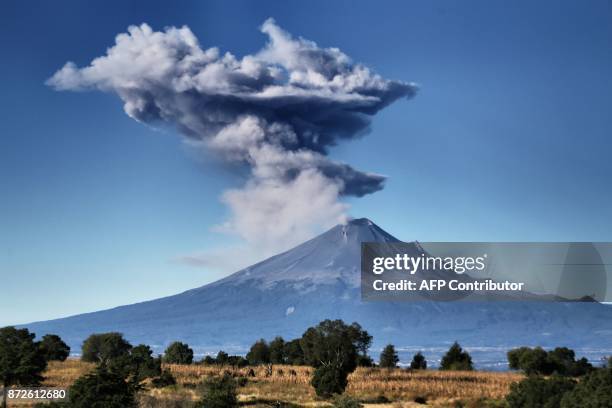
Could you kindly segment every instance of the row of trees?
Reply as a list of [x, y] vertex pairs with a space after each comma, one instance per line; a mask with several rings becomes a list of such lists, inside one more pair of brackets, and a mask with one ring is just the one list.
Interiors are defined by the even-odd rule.
[[540, 347], [533, 348], [525, 347], [521, 347], [508, 351], [507, 356], [510, 369], [521, 370], [530, 375], [534, 374], [545, 375], [556, 374], [562, 376], [578, 377], [587, 374], [593, 370], [593, 367], [585, 357], [576, 360], [574, 351], [566, 347], [558, 347], [550, 351], [546, 351]]
[[[538, 407], [557, 408], [592, 407], [612, 407], [612, 358], [603, 368], [597, 369], [590, 364], [586, 358], [576, 359], [574, 350], [564, 347], [560, 347], [547, 351], [540, 347], [530, 348], [525, 346], [508, 351], [507, 355], [509, 367], [516, 370], [521, 370], [527, 375], [526, 379], [512, 385], [506, 400], [510, 408], [534, 408]], [[575, 377], [583, 377], [577, 382]]]
[[612, 359], [610, 359], [605, 367], [599, 368], [592, 368], [577, 381], [573, 378], [555, 373], [549, 376], [545, 376], [540, 373], [531, 373], [526, 379], [511, 385], [510, 391], [506, 398], [509, 408], [537, 408], [544, 407], [548, 408], [605, 407], [612, 407]]
[[[162, 370], [162, 362], [174, 364], [193, 364], [193, 351], [186, 343], [172, 342], [163, 355], [154, 357], [150, 347], [143, 344], [133, 346], [119, 333], [92, 334], [83, 342], [81, 360], [96, 363], [96, 369], [77, 380], [70, 389], [70, 402], [54, 405], [65, 407], [127, 407], [135, 405], [135, 395], [147, 382], [157, 388], [175, 383], [169, 371]], [[361, 365], [370, 366], [374, 364], [368, 354], [373, 337], [357, 323], [347, 324], [340, 320], [326, 320], [305, 331], [301, 338], [287, 341], [278, 336], [269, 343], [262, 339], [254, 343], [246, 357], [231, 356], [221, 350], [216, 357], [207, 356], [201, 362], [208, 364], [227, 364], [235, 366], [266, 364], [306, 364], [315, 368], [311, 383], [318, 395], [327, 398], [343, 392], [347, 384], [348, 375]], [[508, 351], [509, 368], [522, 370], [529, 375], [527, 379], [513, 386], [507, 400], [511, 407], [534, 407], [539, 406], [568, 407], [580, 399], [602, 394], [612, 395], [612, 369], [596, 369], [584, 358], [576, 360], [574, 351], [567, 348], [557, 348], [548, 352], [542, 349], [522, 347]], [[40, 384], [42, 372], [50, 360], [65, 360], [71, 349], [56, 335], [47, 335], [37, 342], [34, 334], [25, 329], [0, 328], [0, 379], [4, 387], [15, 385], [31, 386]], [[205, 383], [205, 392], [198, 406], [214, 407], [233, 406], [231, 401], [235, 401], [236, 383], [234, 379], [223, 377]], [[472, 357], [455, 342], [441, 360], [440, 370], [473, 370]], [[400, 360], [394, 346], [390, 344], [381, 351], [379, 367], [394, 368]], [[410, 369], [426, 369], [428, 364], [425, 358], [419, 351], [410, 364]], [[570, 377], [585, 376], [578, 384]]]

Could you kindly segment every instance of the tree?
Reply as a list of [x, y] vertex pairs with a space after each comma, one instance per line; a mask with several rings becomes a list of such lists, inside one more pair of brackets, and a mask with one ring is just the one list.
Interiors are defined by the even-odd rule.
[[224, 365], [228, 363], [228, 361], [229, 357], [227, 353], [221, 350], [221, 351], [218, 352], [216, 359], [216, 363], [220, 365]]
[[379, 365], [383, 368], [396, 368], [399, 361], [399, 357], [393, 345], [392, 344], [388, 344], [381, 353], [380, 357], [380, 361]]
[[427, 367], [427, 362], [425, 358], [421, 352], [419, 351], [414, 355], [412, 360], [410, 364], [410, 368], [414, 370], [426, 369]]
[[236, 390], [237, 386], [235, 380], [229, 375], [225, 375], [220, 378], [214, 378], [206, 382], [204, 386], [204, 394], [201, 400], [196, 404], [196, 408], [233, 408], [238, 406], [237, 394]]
[[82, 346], [82, 353], [81, 360], [89, 362], [104, 363], [121, 356], [128, 355], [132, 347], [129, 342], [126, 341], [121, 333], [113, 332], [97, 334], [90, 335], [84, 342]]
[[202, 364], [207, 365], [211, 365], [216, 364], [216, 359], [213, 357], [209, 355], [206, 355], [201, 361]]
[[507, 352], [507, 359], [509, 364], [509, 368], [511, 369], [518, 370], [520, 369], [520, 359], [523, 354], [532, 350], [528, 347], [521, 347], [519, 348], [512, 349]]
[[70, 347], [58, 336], [53, 334], [48, 334], [44, 336], [39, 344], [39, 347], [47, 362], [48, 361], [65, 361], [69, 355], [70, 351]]
[[541, 374], [548, 375], [552, 373], [552, 371], [548, 363], [548, 356], [547, 352], [540, 347], [536, 347], [536, 348], [524, 351], [520, 356], [519, 361], [519, 367], [528, 375]]
[[459, 342], [454, 342], [454, 343], [443, 357], [440, 366], [440, 370], [473, 370], [472, 359], [468, 352], [464, 351], [458, 343]]
[[372, 343], [373, 337], [357, 323], [353, 322], [349, 327], [349, 335], [353, 340], [359, 354], [363, 357], [367, 357], [367, 353]]
[[193, 361], [193, 351], [187, 344], [177, 341], [175, 341], [168, 346], [165, 351], [163, 359], [165, 363], [174, 364], [191, 364]]
[[285, 343], [284, 346], [283, 352], [286, 363], [292, 365], [301, 365], [305, 364], [304, 358], [304, 354], [300, 344], [300, 339], [295, 339]]
[[274, 364], [283, 364], [286, 362], [285, 351], [285, 342], [283, 338], [279, 336], [275, 338], [269, 344], [269, 348], [270, 362]]
[[603, 368], [591, 372], [579, 381], [575, 388], [564, 395], [561, 404], [561, 408], [586, 407], [612, 407], [612, 368]]
[[[30, 332], [26, 329], [17, 329], [13, 327], [0, 328], [0, 380], [5, 390], [10, 385], [32, 386], [39, 384], [42, 379], [40, 374], [46, 367], [47, 363], [44, 356], [39, 347], [38, 343], [34, 342], [35, 334]], [[6, 407], [6, 395], [3, 396], [3, 407]]]
[[575, 359], [575, 354], [574, 350], [564, 347], [558, 347], [547, 353], [547, 358], [549, 369], [552, 373], [556, 373], [562, 375], [575, 377], [584, 375], [593, 370], [593, 368], [586, 358], [582, 358], [578, 360]]
[[532, 375], [536, 374], [543, 375], [547, 375], [556, 374], [564, 376], [581, 376], [593, 370], [593, 368], [586, 358], [576, 360], [574, 351], [566, 347], [558, 347], [548, 352], [540, 347], [534, 348], [523, 347], [511, 350], [507, 354], [510, 369], [519, 369], [523, 371], [528, 375]]
[[247, 353], [246, 358], [251, 365], [257, 365], [270, 363], [270, 351], [269, 347], [267, 343], [264, 339], [260, 339], [252, 345], [249, 352]]
[[100, 366], [93, 372], [81, 377], [70, 387], [69, 392], [70, 402], [68, 406], [72, 408], [121, 408], [136, 407], [135, 396], [137, 389], [133, 384], [126, 382], [124, 378], [120, 375], [111, 371], [104, 366]]
[[248, 366], [249, 364], [248, 360], [241, 356], [235, 355], [230, 355], [227, 360], [228, 364], [234, 367], [240, 368]]
[[159, 377], [162, 373], [161, 364], [161, 358], [154, 358], [152, 350], [148, 345], [141, 344], [131, 349], [130, 360], [127, 364], [130, 370], [129, 375], [132, 375], [135, 382], [140, 382], [147, 378]]
[[356, 369], [358, 352], [357, 347], [362, 336], [357, 331], [357, 325], [348, 326], [341, 320], [326, 320], [306, 330], [300, 341], [306, 363], [316, 368], [311, 382], [318, 396], [329, 397], [335, 393], [342, 393], [346, 387], [348, 374]]
[[[547, 379], [537, 376], [531, 376], [519, 382], [511, 385], [509, 394], [505, 397], [510, 408], [558, 408], [565, 393], [569, 392], [574, 388], [575, 384], [573, 380], [557, 376]], [[571, 407], [585, 406], [580, 403]]]

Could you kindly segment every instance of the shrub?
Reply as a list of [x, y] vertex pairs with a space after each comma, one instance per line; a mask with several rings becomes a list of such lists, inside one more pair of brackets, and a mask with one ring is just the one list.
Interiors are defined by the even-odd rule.
[[177, 341], [175, 341], [168, 346], [164, 353], [164, 362], [172, 364], [191, 364], [193, 361], [193, 351], [187, 344]]
[[315, 369], [311, 383], [314, 388], [316, 393], [319, 397], [328, 398], [332, 397], [335, 394], [342, 394], [347, 386], [348, 380], [348, 373], [337, 367], [325, 365], [327, 366], [321, 366]]
[[234, 380], [231, 376], [225, 375], [223, 377], [210, 379], [204, 385], [204, 394], [201, 400], [196, 404], [196, 408], [233, 408], [238, 406], [236, 388], [236, 384]]
[[565, 408], [582, 407], [612, 407], [612, 368], [604, 368], [592, 372], [588, 374], [578, 383], [574, 389], [566, 394], [562, 400], [561, 407]]
[[425, 358], [421, 352], [417, 352], [413, 357], [413, 358], [410, 364], [410, 368], [414, 370], [426, 369], [427, 367], [427, 362]]
[[464, 351], [456, 341], [449, 349], [447, 353], [443, 357], [441, 361], [440, 370], [473, 370], [472, 359], [468, 352]]
[[81, 377], [70, 387], [69, 394], [70, 401], [69, 406], [72, 408], [120, 408], [135, 407], [136, 403], [134, 398], [137, 388], [127, 383], [122, 376], [112, 372], [103, 367], [98, 367], [94, 372]]
[[547, 379], [535, 376], [531, 376], [517, 383], [511, 385], [510, 392], [507, 396], [506, 399], [510, 408], [559, 408], [564, 394], [570, 391], [574, 388], [575, 384], [573, 380], [557, 376]]
[[337, 408], [362, 408], [363, 406], [360, 402], [360, 401], [356, 399], [349, 396], [343, 395], [339, 395], [334, 398], [332, 407]]
[[163, 370], [160, 376], [156, 378], [153, 378], [152, 383], [153, 387], [157, 388], [161, 388], [174, 385], [176, 384], [176, 381], [174, 377], [169, 370]]
[[380, 367], [385, 368], [393, 368], [397, 367], [399, 360], [397, 352], [392, 344], [388, 344], [381, 353], [380, 358]]
[[94, 362], [98, 363], [105, 362], [118, 357], [127, 355], [132, 347], [123, 337], [121, 333], [113, 332], [97, 334], [90, 335], [84, 342], [82, 346], [82, 352], [81, 361]]
[[58, 336], [53, 334], [48, 334], [44, 336], [39, 344], [39, 347], [47, 362], [48, 361], [65, 361], [69, 355], [70, 351], [70, 347]]

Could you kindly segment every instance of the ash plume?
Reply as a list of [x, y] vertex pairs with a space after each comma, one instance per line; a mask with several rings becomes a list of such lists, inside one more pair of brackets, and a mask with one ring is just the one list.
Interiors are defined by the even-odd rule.
[[371, 117], [398, 98], [415, 96], [415, 84], [386, 79], [355, 62], [337, 48], [322, 48], [312, 41], [293, 37], [277, 25], [273, 19], [267, 19], [259, 29], [268, 36], [268, 42], [259, 52], [239, 58], [228, 52], [223, 54], [216, 48], [203, 49], [189, 27], [170, 27], [157, 32], [146, 24], [128, 27], [128, 32], [117, 35], [114, 45], [88, 65], [80, 68], [69, 61], [48, 80], [47, 84], [57, 90], [97, 90], [114, 93], [123, 101], [125, 112], [134, 120], [155, 126], [170, 125], [176, 127], [188, 143], [205, 147], [227, 162], [246, 165], [249, 173], [244, 187], [226, 191], [221, 198], [231, 209], [231, 216], [221, 229], [236, 233], [251, 243], [289, 245], [310, 236], [314, 228], [326, 227], [345, 218], [347, 207], [340, 199], [344, 196], [362, 196], [383, 189], [385, 176], [359, 170], [328, 158], [329, 148], [344, 140], [351, 140], [368, 132]]

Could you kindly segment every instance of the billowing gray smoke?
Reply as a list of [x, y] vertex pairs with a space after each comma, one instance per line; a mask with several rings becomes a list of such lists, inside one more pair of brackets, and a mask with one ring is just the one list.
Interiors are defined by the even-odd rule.
[[69, 61], [46, 82], [57, 90], [96, 89], [115, 93], [123, 100], [125, 112], [134, 119], [152, 125], [170, 124], [176, 126], [189, 143], [205, 146], [227, 161], [248, 164], [251, 173], [243, 188], [225, 191], [222, 200], [231, 207], [232, 216], [223, 228], [237, 233], [250, 242], [274, 242], [280, 239], [288, 245], [309, 235], [313, 226], [319, 227], [338, 222], [344, 215], [347, 206], [340, 201], [341, 195], [362, 196], [382, 189], [386, 177], [357, 170], [348, 165], [327, 158], [328, 148], [345, 139], [349, 140], [367, 132], [371, 116], [400, 97], [412, 97], [417, 89], [413, 84], [385, 79], [361, 65], [352, 63], [349, 57], [336, 48], [320, 48], [314, 42], [293, 38], [269, 18], [260, 29], [270, 40], [259, 53], [238, 58], [229, 53], [221, 54], [217, 48], [202, 49], [189, 27], [170, 28], [158, 33], [145, 24], [129, 27], [128, 32], [117, 35], [115, 45], [108, 49], [106, 55], [94, 59], [89, 66], [79, 68]]

